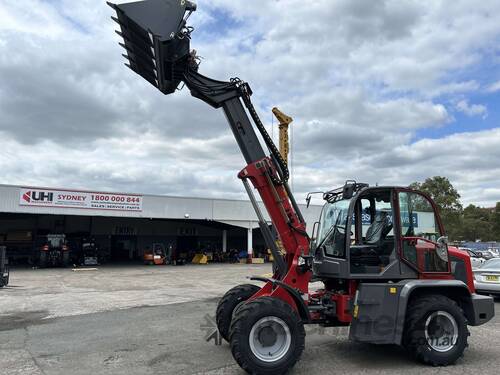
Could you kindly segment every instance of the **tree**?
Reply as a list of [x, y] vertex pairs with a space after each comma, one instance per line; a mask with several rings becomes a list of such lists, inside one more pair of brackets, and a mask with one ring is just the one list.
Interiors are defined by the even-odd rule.
[[480, 239], [484, 241], [490, 241], [494, 239], [493, 232], [493, 222], [491, 218], [492, 214], [491, 209], [483, 208], [471, 204], [463, 210], [463, 219], [462, 234], [465, 239], [472, 240], [476, 240]]
[[442, 212], [457, 212], [462, 210], [462, 205], [460, 202], [460, 195], [450, 182], [448, 178], [440, 176], [435, 176], [431, 178], [427, 178], [423, 183], [413, 182], [410, 187], [424, 192], [431, 196]]
[[446, 231], [449, 237], [455, 240], [461, 240], [465, 239], [462, 232], [463, 225], [461, 216], [463, 207], [460, 201], [460, 195], [450, 182], [448, 178], [440, 176], [434, 176], [434, 177], [426, 179], [423, 183], [415, 182], [410, 185], [410, 187], [428, 194], [435, 202], [439, 209], [442, 221]]
[[493, 213], [492, 214], [492, 228], [494, 240], [500, 242], [500, 202], [496, 202], [496, 207]]

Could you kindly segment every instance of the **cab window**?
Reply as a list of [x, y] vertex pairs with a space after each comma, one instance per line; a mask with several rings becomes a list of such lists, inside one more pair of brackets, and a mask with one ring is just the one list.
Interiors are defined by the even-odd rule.
[[350, 201], [348, 200], [341, 200], [333, 203], [329, 203], [324, 206], [318, 232], [318, 242], [324, 250], [326, 256], [345, 258], [346, 235], [346, 231], [349, 205]]
[[424, 196], [415, 192], [399, 192], [399, 203], [400, 215], [399, 219], [401, 230], [403, 258], [421, 272], [447, 272], [448, 268], [448, 258], [447, 249], [437, 244], [437, 240], [441, 235], [438, 223], [434, 209], [430, 201]]

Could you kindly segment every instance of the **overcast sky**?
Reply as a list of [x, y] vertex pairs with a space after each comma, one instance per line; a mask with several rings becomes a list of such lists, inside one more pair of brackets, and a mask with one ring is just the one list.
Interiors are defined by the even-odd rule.
[[[198, 10], [189, 20], [195, 28], [192, 45], [204, 57], [200, 72], [221, 80], [236, 76], [250, 82], [262, 118], [277, 139], [276, 123], [272, 126], [271, 108], [276, 105], [295, 119], [292, 128], [292, 184], [300, 202], [308, 191], [330, 189], [350, 178], [370, 183], [407, 185], [434, 175], [447, 176], [459, 191], [465, 203], [493, 206], [500, 196], [500, 0], [465, 1], [259, 0], [198, 0]], [[235, 175], [245, 165], [221, 112], [190, 96], [187, 90], [166, 97], [123, 65], [112, 9], [100, 0], [1, 0], [0, 7], [0, 183], [208, 197], [245, 198], [243, 187]]]

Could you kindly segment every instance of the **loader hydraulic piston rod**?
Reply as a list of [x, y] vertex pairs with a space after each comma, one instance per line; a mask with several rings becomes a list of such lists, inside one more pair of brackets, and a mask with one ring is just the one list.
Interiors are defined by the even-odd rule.
[[276, 267], [277, 273], [282, 276], [286, 274], [287, 267], [283, 259], [273, 238], [272, 234], [262, 213], [255, 198], [254, 194], [247, 180], [246, 179], [242, 179], [245, 189], [248, 195], [252, 205], [255, 211], [259, 221], [259, 226], [266, 243], [270, 249], [272, 253]]

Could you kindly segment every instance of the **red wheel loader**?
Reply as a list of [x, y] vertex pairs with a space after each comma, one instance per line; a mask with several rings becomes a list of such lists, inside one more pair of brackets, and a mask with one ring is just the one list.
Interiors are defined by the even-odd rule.
[[[349, 181], [340, 188], [323, 192], [325, 204], [312, 238], [308, 236], [304, 219], [287, 183], [289, 174], [286, 164], [261, 121], [251, 101], [252, 92], [249, 85], [237, 78], [226, 81], [215, 80], [198, 73], [199, 60], [190, 46], [193, 29], [186, 21], [197, 6], [188, 0], [148, 0], [118, 5], [108, 3], [116, 12], [115, 21], [119, 24], [127, 66], [165, 94], [172, 94], [182, 82], [195, 97], [214, 107], [222, 109], [247, 164], [238, 174], [259, 218], [261, 231], [274, 259], [273, 278], [252, 278], [265, 283], [260, 288], [253, 285], [241, 285], [229, 290], [219, 302], [216, 314], [217, 325], [223, 338], [229, 341], [234, 358], [243, 369], [252, 374], [284, 374], [299, 360], [305, 344], [304, 324], [318, 324], [324, 326], [350, 326], [350, 339], [361, 342], [403, 345], [419, 361], [432, 365], [447, 365], [455, 362], [463, 353], [467, 345], [468, 326], [486, 323], [494, 316], [493, 299], [475, 294], [469, 255], [448, 245], [442, 224], [434, 202], [425, 194], [402, 187], [371, 187], [365, 184]], [[279, 251], [254, 195], [254, 188], [258, 193], [286, 252], [285, 256]], [[310, 291], [309, 286], [312, 278], [322, 282], [323, 288]], [[256, 134], [255, 127], [265, 143], [265, 149]], [[436, 242], [427, 239], [430, 232], [436, 236]]]

